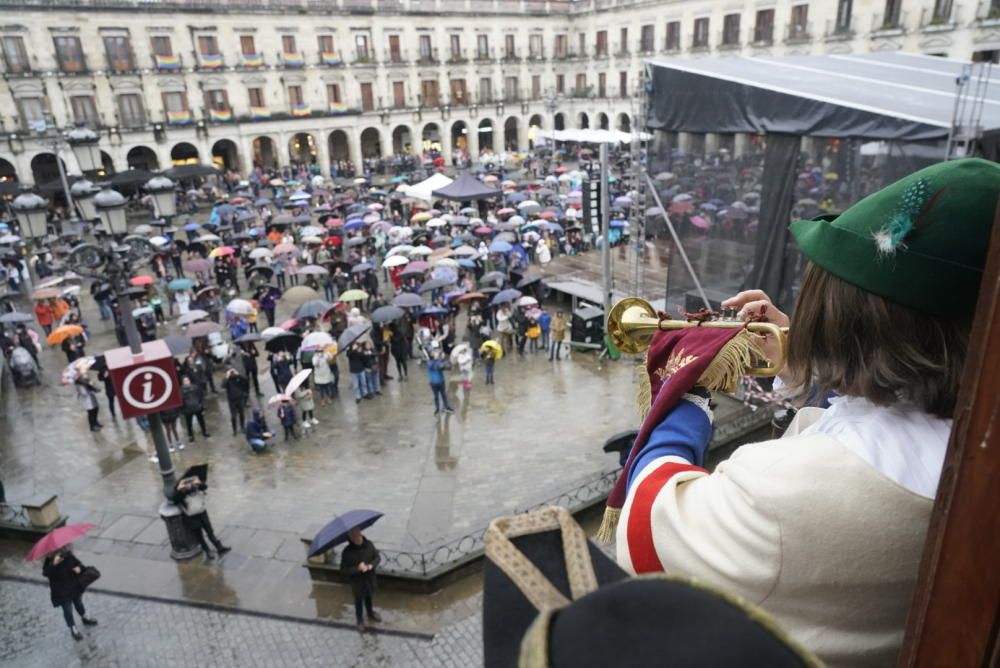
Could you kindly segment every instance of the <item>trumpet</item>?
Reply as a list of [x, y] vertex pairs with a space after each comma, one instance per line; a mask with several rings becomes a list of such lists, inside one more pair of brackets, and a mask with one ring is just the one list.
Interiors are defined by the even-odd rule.
[[745, 323], [740, 321], [720, 320], [709, 320], [701, 322], [693, 322], [682, 320], [662, 319], [647, 301], [636, 297], [627, 297], [616, 303], [610, 310], [607, 320], [607, 332], [618, 349], [627, 354], [636, 354], [645, 351], [649, 346], [655, 332], [682, 329], [699, 326], [717, 328], [745, 328], [749, 331], [764, 336], [772, 336], [779, 344], [779, 352], [776, 359], [767, 360], [746, 369], [747, 374], [755, 376], [776, 376], [784, 366], [786, 356], [788, 328], [765, 322], [755, 322]]

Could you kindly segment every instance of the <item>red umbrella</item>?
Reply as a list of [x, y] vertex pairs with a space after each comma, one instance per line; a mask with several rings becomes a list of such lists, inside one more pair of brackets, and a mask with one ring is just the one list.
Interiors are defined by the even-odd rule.
[[47, 534], [33, 546], [25, 559], [30, 560], [37, 560], [67, 545], [77, 538], [85, 535], [97, 526], [93, 524], [72, 524], [55, 529]]
[[129, 280], [129, 283], [133, 286], [143, 286], [150, 285], [154, 283], [153, 277], [146, 275], [140, 275], [134, 277]]

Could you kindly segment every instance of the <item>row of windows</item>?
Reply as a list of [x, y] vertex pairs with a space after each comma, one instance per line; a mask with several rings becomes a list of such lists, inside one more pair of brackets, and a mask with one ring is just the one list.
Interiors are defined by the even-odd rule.
[[[126, 128], [143, 127], [148, 121], [141, 94], [116, 95], [117, 123]], [[592, 88], [585, 73], [578, 73], [573, 81], [574, 89], [567, 89], [566, 74], [556, 75], [556, 92], [563, 95], [609, 97], [607, 73], [601, 72], [597, 78], [596, 89]], [[519, 77], [513, 76], [504, 78], [502, 96], [494, 95], [492, 78], [479, 78], [476, 102], [486, 104], [501, 101], [518, 101], [522, 96]], [[94, 97], [90, 95], [76, 95], [69, 98], [73, 121], [95, 128], [101, 125]], [[23, 127], [28, 130], [34, 122], [45, 120], [48, 112], [45, 97], [21, 97], [16, 100]], [[187, 92], [164, 92], [162, 96], [162, 107], [165, 119], [190, 120], [191, 109]], [[228, 92], [222, 88], [203, 92], [205, 114], [217, 111], [227, 115], [232, 113]], [[438, 80], [421, 80], [419, 92], [419, 104], [435, 107], [444, 103]], [[450, 79], [448, 104], [461, 106], [473, 103], [465, 78]], [[290, 85], [285, 88], [287, 108], [294, 113], [298, 110], [312, 110], [301, 85]], [[374, 85], [368, 81], [358, 84], [361, 111], [373, 111], [384, 101], [376, 99]], [[269, 107], [263, 87], [249, 87], [246, 91], [251, 114], [265, 112]], [[384, 106], [400, 109], [409, 107], [404, 81], [392, 81], [391, 94]], [[326, 101], [331, 109], [343, 109], [344, 103], [340, 84], [327, 84], [326, 89]], [[532, 99], [540, 99], [543, 94], [541, 76], [533, 75], [530, 81], [530, 90], [522, 93]], [[619, 74], [617, 94], [624, 97], [628, 94], [628, 73], [622, 70]]]

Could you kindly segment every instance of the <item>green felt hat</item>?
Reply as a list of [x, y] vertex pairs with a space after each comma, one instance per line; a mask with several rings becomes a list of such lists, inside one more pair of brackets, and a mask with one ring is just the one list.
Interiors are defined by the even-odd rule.
[[988, 249], [1000, 187], [1000, 164], [976, 158], [939, 163], [910, 175], [861, 200], [838, 216], [826, 216], [792, 223], [791, 231], [805, 255], [825, 270], [856, 286], [907, 307], [940, 316], [951, 317], [969, 314], [974, 308]]

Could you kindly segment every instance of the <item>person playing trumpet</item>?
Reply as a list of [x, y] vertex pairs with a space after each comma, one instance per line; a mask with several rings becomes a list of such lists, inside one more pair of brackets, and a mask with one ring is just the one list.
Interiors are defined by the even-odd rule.
[[663, 571], [686, 575], [726, 589], [770, 612], [791, 635], [831, 666], [893, 666], [899, 650], [948, 440], [1000, 187], [1000, 164], [967, 158], [928, 167], [864, 199], [840, 215], [793, 223], [790, 230], [809, 261], [791, 319], [780, 311], [761, 290], [744, 291], [723, 303], [747, 318], [789, 327], [786, 364], [779, 377], [808, 396], [832, 396], [829, 409], [802, 407], [781, 439], [741, 446], [711, 472], [703, 468], [713, 423], [707, 388], [726, 387], [733, 362], [746, 362], [746, 350], [733, 352], [731, 343], [750, 338], [744, 330], [702, 327], [657, 332], [647, 352], [648, 411], [620, 479], [609, 498], [604, 533], [614, 528], [619, 564], [634, 574]]

